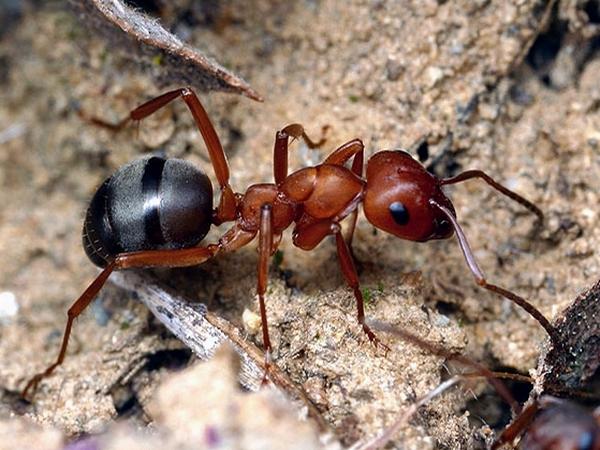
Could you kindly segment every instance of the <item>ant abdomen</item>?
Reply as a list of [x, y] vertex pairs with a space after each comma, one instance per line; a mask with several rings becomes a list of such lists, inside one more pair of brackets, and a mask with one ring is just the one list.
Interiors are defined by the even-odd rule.
[[119, 254], [147, 250], [190, 248], [196, 246], [206, 235], [212, 223], [213, 199], [213, 189], [209, 178], [204, 172], [191, 163], [177, 159], [165, 159], [158, 157], [147, 157], [132, 162], [122, 167], [102, 184], [95, 194], [88, 209], [83, 229], [83, 245], [90, 260], [98, 266], [104, 267]]

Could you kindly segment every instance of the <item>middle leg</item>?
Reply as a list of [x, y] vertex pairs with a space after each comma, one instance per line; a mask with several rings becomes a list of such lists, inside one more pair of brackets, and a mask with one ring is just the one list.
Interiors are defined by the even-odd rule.
[[388, 346], [382, 343], [366, 323], [365, 319], [364, 302], [356, 269], [350, 249], [341, 232], [339, 225], [334, 223], [332, 227], [335, 237], [338, 257], [343, 275], [347, 283], [353, 291], [356, 300], [357, 312], [357, 319], [364, 332], [372, 343], [386, 352], [390, 350]]

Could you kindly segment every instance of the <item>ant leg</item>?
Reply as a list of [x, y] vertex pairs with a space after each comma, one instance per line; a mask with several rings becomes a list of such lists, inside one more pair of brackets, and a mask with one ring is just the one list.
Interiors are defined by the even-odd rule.
[[535, 401], [524, 409], [506, 429], [502, 433], [493, 445], [492, 450], [502, 447], [506, 443], [512, 442], [530, 425], [539, 409], [539, 405], [537, 401]]
[[208, 115], [194, 91], [189, 86], [169, 91], [146, 102], [131, 111], [128, 117], [117, 124], [112, 124], [96, 118], [87, 118], [80, 110], [79, 114], [94, 124], [114, 131], [118, 131], [125, 127], [130, 121], [140, 121], [147, 117], [177, 98], [180, 97], [184, 100], [190, 111], [206, 145], [216, 178], [221, 190], [219, 204], [215, 212], [214, 223], [218, 225], [224, 222], [234, 220], [236, 215], [236, 199], [232, 189], [229, 184], [230, 174], [228, 162], [220, 140]]
[[63, 363], [65, 357], [74, 320], [87, 308], [106, 282], [111, 273], [115, 270], [132, 267], [164, 266], [180, 266], [200, 264], [216, 254], [220, 250], [218, 245], [210, 245], [205, 247], [198, 247], [190, 249], [165, 251], [149, 251], [128, 253], [119, 255], [109, 264], [101, 272], [68, 310], [67, 315], [68, 319], [64, 330], [62, 344], [56, 361], [41, 372], [32, 377], [28, 382], [20, 395], [27, 400], [30, 391], [35, 391], [40, 381], [53, 373], [55, 369]]
[[265, 202], [261, 207], [259, 239], [259, 257], [257, 279], [257, 293], [259, 300], [263, 337], [263, 344], [265, 352], [265, 372], [263, 378], [263, 384], [269, 381], [269, 372], [270, 368], [272, 347], [269, 336], [265, 297], [266, 289], [268, 281], [269, 258], [274, 253], [273, 213], [271, 204]]
[[[310, 149], [314, 149], [323, 145], [326, 140], [324, 136], [328, 126], [323, 127], [323, 136], [319, 141], [313, 142], [308, 136], [304, 130], [303, 126], [299, 124], [291, 124], [276, 133], [274, 149], [274, 176], [276, 184], [281, 184], [287, 175], [288, 163], [289, 141], [290, 137], [297, 139], [302, 138]], [[353, 157], [352, 171], [361, 178], [364, 161], [364, 146], [361, 140], [355, 139], [346, 143], [339, 147], [324, 160], [323, 164], [328, 164], [343, 165]]]
[[[118, 269], [149, 267], [179, 267], [197, 265], [202, 263], [214, 256], [221, 251], [231, 251], [245, 246], [256, 237], [256, 231], [245, 231], [239, 226], [234, 226], [219, 239], [219, 244], [211, 244], [207, 246], [176, 250], [145, 251], [122, 254], [117, 256], [115, 262]], [[272, 347], [268, 331], [265, 297], [268, 276], [269, 260], [274, 251], [274, 242], [278, 242], [279, 238], [274, 236], [273, 227], [272, 204], [265, 203], [261, 207], [259, 238], [259, 259], [257, 279], [257, 290], [263, 330], [263, 338], [265, 353], [265, 374], [262, 382], [268, 381]]]
[[205, 142], [221, 192], [219, 204], [216, 211], [215, 220], [216, 224], [234, 220], [236, 211], [236, 202], [234, 193], [229, 184], [230, 175], [228, 162], [220, 140], [208, 115], [194, 91], [187, 87], [174, 90], [161, 95], [139, 106], [130, 113], [131, 119], [135, 121], [141, 120], [169, 103], [178, 97], [182, 98], [188, 107]]
[[543, 327], [550, 337], [555, 347], [560, 348], [562, 345], [557, 333], [546, 317], [537, 309], [523, 298], [517, 295], [512, 292], [487, 282], [483, 273], [477, 262], [464, 233], [453, 214], [448, 208], [431, 199], [429, 203], [442, 211], [452, 225], [455, 231], [462, 251], [468, 267], [475, 279], [476, 284], [492, 292], [494, 292], [510, 300], [519, 306], [527, 312]]
[[[364, 145], [361, 140], [355, 139], [338, 148], [330, 155], [325, 160], [326, 163], [337, 164], [342, 165], [351, 158], [353, 157], [351, 169], [357, 176], [362, 178], [363, 174], [364, 160]], [[348, 219], [348, 229], [345, 238], [348, 247], [355, 264], [361, 266], [355, 255], [352, 244], [353, 237], [358, 215], [358, 208], [353, 210]]]
[[275, 140], [273, 157], [274, 165], [274, 180], [277, 185], [281, 184], [287, 176], [288, 166], [289, 138], [298, 139], [302, 138], [306, 144], [311, 149], [315, 149], [321, 147], [326, 141], [325, 136], [328, 126], [322, 127], [322, 136], [320, 140], [315, 142], [311, 140], [305, 131], [302, 125], [298, 124], [291, 124], [276, 133]]
[[219, 245], [215, 244], [211, 244], [206, 246], [175, 250], [156, 250], [140, 251], [128, 253], [122, 253], [115, 258], [117, 269], [155, 267], [187, 267], [201, 264], [216, 255], [221, 249]]
[[63, 363], [66, 353], [69, 339], [74, 321], [90, 304], [104, 285], [111, 273], [115, 270], [130, 268], [157, 267], [180, 267], [197, 265], [211, 258], [221, 251], [231, 251], [247, 244], [254, 238], [255, 233], [247, 232], [238, 227], [234, 226], [220, 239], [219, 244], [211, 244], [207, 246], [176, 250], [143, 251], [120, 254], [107, 266], [101, 272], [75, 302], [68, 311], [68, 317], [59, 354], [55, 362], [43, 371], [37, 374], [29, 380], [21, 394], [23, 398], [28, 398], [29, 393], [35, 391], [40, 381], [53, 373], [55, 369]]
[[30, 379], [21, 393], [22, 398], [27, 399], [30, 391], [35, 391], [40, 381], [45, 378], [51, 375], [56, 368], [63, 363], [65, 357], [73, 323], [76, 318], [85, 310], [96, 296], [106, 281], [109, 276], [117, 266], [114, 261], [106, 267], [88, 287], [69, 309], [67, 313], [68, 318], [64, 333], [62, 342], [58, 357], [55, 362], [43, 371], [37, 374]]
[[[351, 171], [362, 179], [364, 163], [364, 145], [360, 139], [355, 139], [346, 143], [339, 147], [323, 161], [328, 164], [343, 165], [352, 158]], [[348, 247], [354, 261], [360, 268], [360, 264], [355, 255], [353, 250], [352, 243], [353, 237], [358, 215], [358, 209], [354, 209], [348, 218], [348, 227], [345, 238]]]
[[189, 86], [169, 91], [146, 102], [131, 111], [128, 117], [117, 124], [111, 124], [96, 118], [86, 118], [93, 124], [115, 131], [119, 131], [132, 121], [140, 121], [149, 116], [172, 101], [180, 97], [184, 100], [190, 111], [206, 145], [216, 178], [219, 184], [221, 192], [220, 199], [215, 215], [215, 224], [219, 225], [224, 222], [234, 220], [236, 203], [235, 196], [229, 182], [230, 174], [228, 162], [220, 140], [208, 115], [194, 91]]
[[151, 250], [125, 253], [118, 255], [115, 259], [116, 269], [120, 269], [154, 267], [187, 267], [201, 264], [222, 251], [232, 251], [240, 248], [250, 243], [257, 234], [253, 231], [246, 231], [237, 225], [233, 225], [219, 240], [218, 244], [212, 244], [184, 249], [170, 250]]
[[540, 226], [544, 220], [543, 212], [539, 208], [529, 201], [496, 181], [484, 172], [480, 170], [468, 170], [456, 176], [440, 180], [440, 185], [454, 184], [460, 182], [470, 179], [479, 178], [485, 181], [489, 185], [514, 201], [520, 204], [536, 215], [538, 218]]
[[364, 162], [364, 143], [359, 139], [354, 139], [342, 145], [332, 152], [323, 162], [323, 164], [343, 165], [352, 158], [354, 158], [352, 164], [352, 172], [356, 174], [357, 176], [362, 177], [363, 166]]
[[276, 134], [273, 154], [274, 167], [273, 165], [275, 185], [279, 186], [287, 176], [288, 172], [288, 141], [289, 135], [284, 131], [278, 131]]
[[347, 283], [353, 290], [357, 303], [357, 318], [359, 323], [362, 327], [364, 332], [372, 343], [387, 352], [391, 349], [381, 342], [367, 324], [365, 320], [364, 301], [360, 287], [357, 273], [350, 250], [342, 234], [338, 224], [331, 224], [335, 235], [338, 257], [344, 277]]

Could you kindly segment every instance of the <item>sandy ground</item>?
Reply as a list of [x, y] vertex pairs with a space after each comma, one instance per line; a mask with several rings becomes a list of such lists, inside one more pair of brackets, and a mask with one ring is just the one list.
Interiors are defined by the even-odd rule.
[[[366, 442], [391, 425], [402, 410], [438, 385], [448, 372], [440, 358], [383, 332], [379, 336], [392, 349], [387, 355], [370, 345], [355, 321], [354, 301], [340, 274], [334, 242], [326, 241], [311, 253], [294, 249], [287, 234], [281, 246], [283, 261], [269, 274], [268, 309], [275, 361], [310, 398], [331, 428], [327, 443], [314, 422], [298, 419], [298, 412], [269, 388], [250, 394], [237, 386], [232, 358], [226, 351], [209, 363], [188, 362], [189, 354], [142, 306], [118, 288], [107, 286], [98, 303], [78, 319], [65, 364], [42, 383], [31, 404], [20, 403], [17, 395], [29, 377], [53, 361], [58, 350], [68, 308], [97, 274], [80, 247], [83, 214], [96, 187], [121, 165], [137, 157], [158, 151], [184, 158], [210, 170], [203, 145], [185, 105], [177, 103], [143, 123], [138, 136], [134, 128], [115, 134], [82, 121], [75, 109], [116, 122], [141, 102], [168, 89], [124, 62], [122, 56], [91, 35], [62, 2], [45, 2], [44, 6], [25, 6], [21, 20], [9, 21], [0, 38], [0, 291], [14, 293], [19, 312], [4, 312], [0, 320], [0, 448], [63, 448], [78, 437], [92, 448], [288, 448], [290, 435], [297, 448], [345, 447]], [[291, 166], [314, 165], [337, 146], [359, 136], [370, 154], [382, 149], [409, 148], [444, 177], [469, 168], [480, 168], [537, 204], [547, 214], [544, 228], [535, 234], [533, 217], [477, 180], [449, 188], [458, 216], [488, 280], [526, 297], [550, 319], [598, 277], [598, 233], [600, 113], [599, 62], [591, 40], [596, 31], [579, 2], [561, 2], [552, 10], [549, 36], [525, 59], [546, 11], [544, 1], [499, 2], [365, 1], [241, 2], [230, 0], [200, 11], [181, 2], [163, 10], [164, 20], [189, 42], [246, 79], [266, 100], [261, 103], [230, 94], [201, 94], [230, 158], [233, 188], [241, 193], [253, 182], [272, 180], [272, 144], [275, 131], [292, 122], [300, 122], [317, 138], [323, 125], [330, 126], [325, 147], [314, 153], [304, 149], [292, 153]], [[354, 239], [356, 255], [362, 263], [361, 283], [370, 293], [367, 316], [410, 331], [450, 351], [460, 351], [490, 367], [525, 373], [534, 368], [545, 334], [523, 311], [475, 286], [455, 239], [422, 244], [400, 241], [375, 229], [361, 216]], [[392, 448], [486, 448], [506, 407], [493, 393], [471, 384], [465, 389], [455, 388], [422, 408], [388, 445]], [[243, 310], [255, 311], [256, 251], [250, 246], [195, 268], [153, 273], [190, 298], [241, 327]], [[260, 332], [250, 327], [250, 338], [261, 344]]]

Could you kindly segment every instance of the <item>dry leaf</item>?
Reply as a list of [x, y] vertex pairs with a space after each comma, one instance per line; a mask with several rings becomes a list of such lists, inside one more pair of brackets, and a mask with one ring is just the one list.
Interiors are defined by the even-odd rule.
[[119, 0], [87, 0], [81, 1], [71, 0], [71, 4], [78, 12], [83, 22], [96, 28], [111, 49], [118, 49], [145, 70], [150, 71], [160, 82], [184, 85], [189, 85], [200, 90], [207, 91], [214, 90], [241, 94], [258, 101], [262, 101], [262, 96], [243, 80], [213, 60], [183, 42], [160, 25], [159, 21], [132, 9]]

